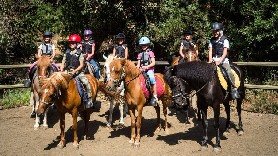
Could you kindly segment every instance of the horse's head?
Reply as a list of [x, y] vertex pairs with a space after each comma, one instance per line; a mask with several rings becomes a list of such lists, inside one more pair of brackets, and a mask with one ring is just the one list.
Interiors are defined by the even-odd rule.
[[109, 79], [107, 84], [107, 88], [110, 92], [112, 90], [116, 90], [116, 86], [117, 88], [120, 84], [122, 80], [123, 81], [125, 78], [125, 71], [124, 66], [127, 60], [125, 59], [112, 59], [114, 60], [110, 63], [109, 67], [110, 73], [110, 79]]
[[38, 57], [37, 69], [37, 73], [39, 78], [44, 78], [49, 77], [50, 74], [49, 71], [50, 70], [52, 66], [50, 58], [46, 55], [41, 56], [39, 59]]
[[172, 91], [172, 95], [173, 101], [176, 107], [176, 108], [181, 109], [188, 106], [189, 104], [189, 97], [191, 90], [191, 89], [187, 82], [184, 80], [175, 76], [172, 76], [170, 79], [169, 83], [168, 83]]
[[115, 57], [111, 54], [107, 57], [104, 55], [103, 56], [104, 60], [105, 58], [104, 69], [104, 81], [105, 83], [109, 81], [110, 79], [110, 70], [109, 66], [111, 62], [112, 62]]
[[198, 57], [197, 54], [197, 52], [195, 50], [187, 49], [185, 51], [185, 59], [187, 62], [196, 61]]
[[41, 92], [39, 94], [39, 105], [37, 110], [37, 114], [39, 115], [43, 114], [47, 107], [48, 107], [55, 102], [56, 99], [60, 97], [61, 93], [66, 89], [68, 88], [68, 84], [71, 79], [71, 76], [68, 74], [60, 72], [54, 72], [49, 78], [45, 79], [45, 83], [44, 84], [41, 88]]

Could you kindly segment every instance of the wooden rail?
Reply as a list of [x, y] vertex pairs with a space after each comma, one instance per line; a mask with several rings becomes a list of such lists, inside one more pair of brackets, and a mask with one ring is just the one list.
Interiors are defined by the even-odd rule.
[[[237, 65], [244, 66], [259, 66], [278, 67], [278, 62], [233, 62], [236, 63]], [[250, 89], [256, 89], [277, 90], [278, 88], [278, 86], [265, 85], [261, 85], [245, 84], [245, 88]], [[28, 68], [32, 65], [30, 64], [23, 64], [19, 65], [0, 65], [0, 69], [4, 69], [19, 68]], [[0, 89], [8, 89], [21, 88], [25, 88], [23, 84], [16, 84], [14, 85], [0, 85]], [[170, 64], [166, 61], [156, 61], [156, 65], [163, 65], [165, 66]], [[100, 62], [100, 65], [103, 66], [104, 64], [104, 62]], [[60, 66], [61, 64], [59, 63], [56, 65]], [[135, 63], [136, 63], [136, 61], [132, 61]]]

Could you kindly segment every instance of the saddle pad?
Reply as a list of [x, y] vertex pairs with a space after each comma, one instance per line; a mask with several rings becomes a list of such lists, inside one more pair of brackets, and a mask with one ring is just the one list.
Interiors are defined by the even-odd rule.
[[75, 79], [78, 90], [78, 92], [81, 98], [82, 102], [82, 104], [86, 104], [87, 100], [87, 96], [85, 91], [84, 90], [80, 81], [78, 77], [73, 78]]
[[[223, 75], [220, 68], [217, 66], [217, 74], [220, 81], [221, 86], [226, 90], [227, 90], [228, 86], [228, 84]], [[232, 68], [232, 72], [234, 76], [235, 80], [235, 86], [238, 88], [240, 85], [240, 81], [239, 77], [233, 69]]]
[[[151, 94], [150, 93], [146, 86], [144, 77], [142, 74], [139, 76], [141, 88], [143, 93], [144, 93], [144, 96], [148, 99], [149, 99]], [[161, 79], [159, 79], [155, 74], [156, 84], [157, 92], [157, 96], [159, 97], [163, 94], [165, 90], [162, 82]]]

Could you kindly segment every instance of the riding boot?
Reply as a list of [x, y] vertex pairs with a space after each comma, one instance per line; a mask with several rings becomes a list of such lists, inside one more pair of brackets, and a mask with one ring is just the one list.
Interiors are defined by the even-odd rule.
[[150, 103], [151, 106], [157, 106], [158, 99], [156, 95], [154, 95], [151, 99], [149, 103]]

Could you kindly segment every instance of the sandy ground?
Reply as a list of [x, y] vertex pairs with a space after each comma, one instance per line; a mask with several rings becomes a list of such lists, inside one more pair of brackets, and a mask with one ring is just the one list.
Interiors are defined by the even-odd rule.
[[[222, 135], [224, 129], [226, 114], [221, 110], [221, 143], [222, 149], [220, 153], [215, 153], [212, 146], [215, 141], [215, 136], [212, 117], [213, 113], [209, 110], [209, 140], [210, 140], [208, 149], [205, 151], [200, 151], [200, 143], [202, 136], [202, 125], [193, 119], [190, 124], [185, 124], [183, 113], [170, 110], [168, 120], [170, 130], [168, 136], [163, 129], [159, 133], [154, 133], [156, 128], [156, 116], [154, 108], [149, 106], [143, 108], [143, 117], [141, 132], [141, 146], [138, 148], [134, 148], [128, 143], [130, 135], [130, 118], [128, 114], [125, 119], [125, 128], [117, 129], [119, 114], [116, 108], [114, 114], [115, 121], [113, 130], [106, 127], [107, 118], [109, 105], [107, 101], [102, 101], [101, 105], [97, 105], [91, 117], [89, 124], [89, 132], [90, 140], [85, 140], [81, 139], [79, 149], [75, 149], [72, 144], [73, 142], [73, 134], [70, 127], [72, 123], [71, 115], [66, 114], [66, 147], [62, 149], [57, 148], [58, 140], [57, 138], [60, 133], [59, 122], [55, 111], [49, 112], [49, 128], [45, 130], [42, 126], [36, 131], [33, 129], [34, 119], [29, 117], [32, 108], [28, 106], [4, 110], [0, 110], [0, 155], [70, 155], [76, 156], [81, 155], [154, 155], [233, 155], [278, 155], [278, 116], [270, 114], [260, 114], [243, 111], [242, 115], [245, 132], [243, 136], [238, 136], [235, 129], [238, 119], [233, 107], [231, 118], [232, 122], [231, 134], [227, 138]], [[84, 124], [82, 120], [78, 120], [79, 139], [83, 131]], [[162, 112], [162, 124], [164, 120]]]

